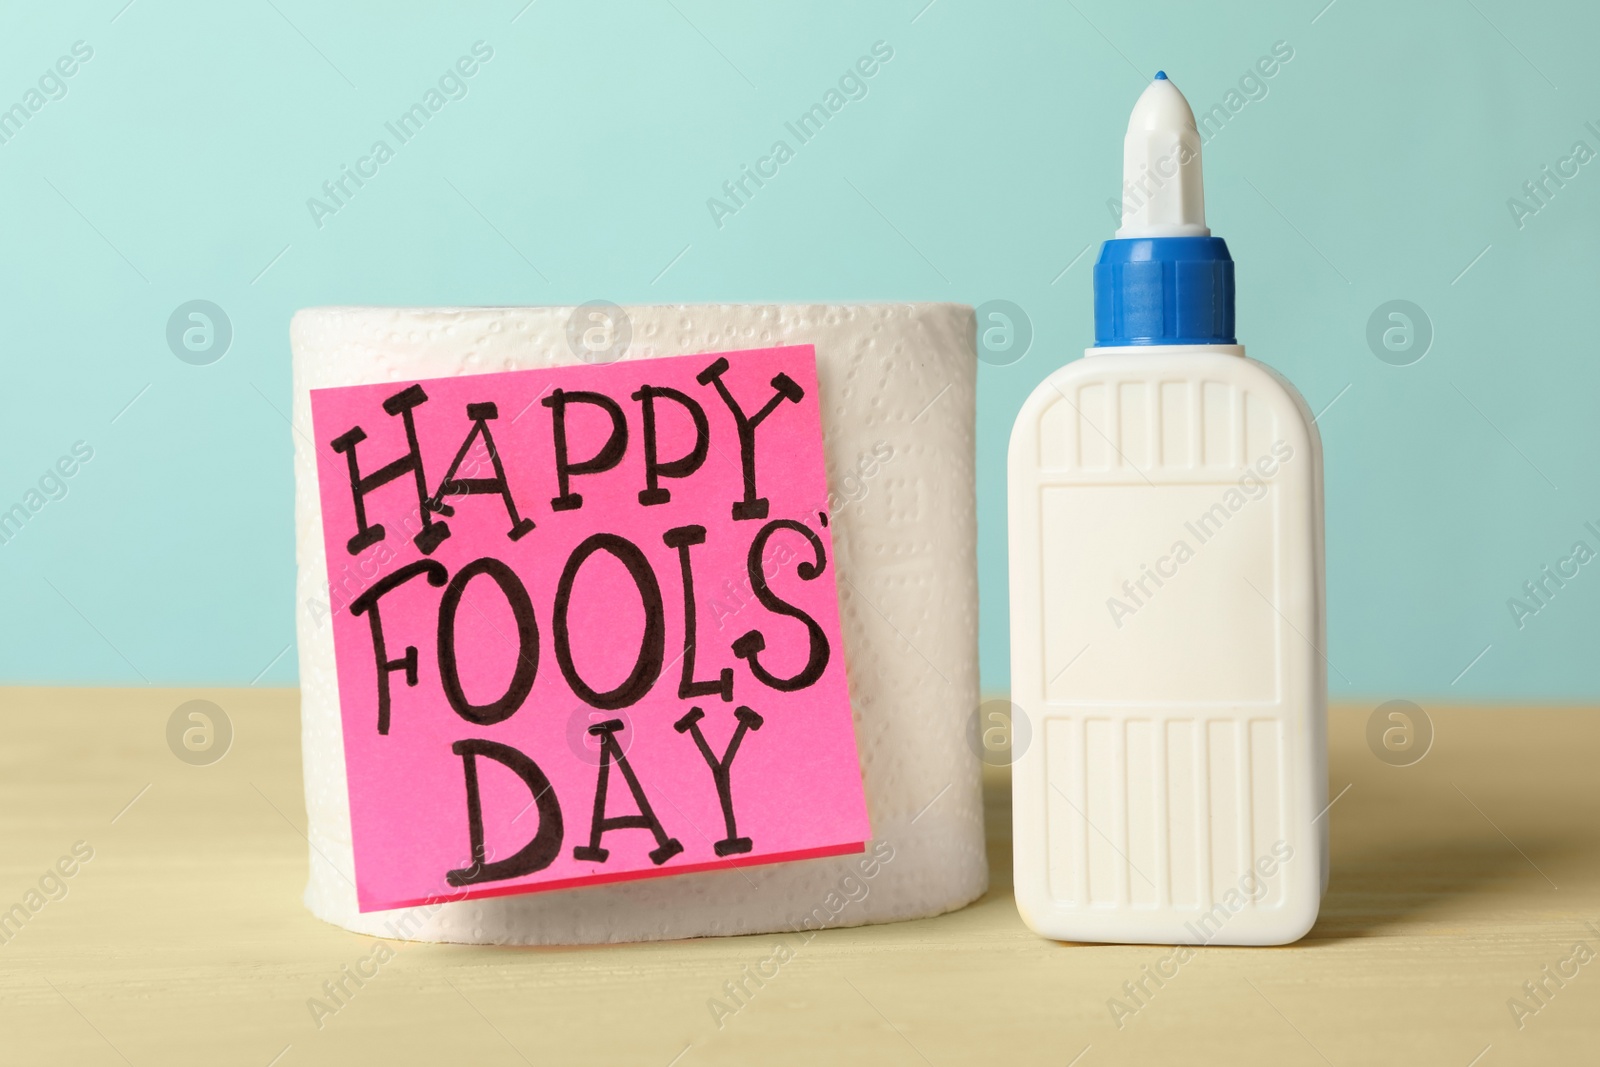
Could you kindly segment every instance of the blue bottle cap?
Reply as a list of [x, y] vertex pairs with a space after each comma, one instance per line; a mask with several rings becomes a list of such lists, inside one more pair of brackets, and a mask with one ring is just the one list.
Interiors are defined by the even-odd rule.
[[1095, 346], [1101, 346], [1236, 344], [1234, 266], [1225, 241], [1216, 237], [1158, 237], [1107, 240], [1094, 269]]

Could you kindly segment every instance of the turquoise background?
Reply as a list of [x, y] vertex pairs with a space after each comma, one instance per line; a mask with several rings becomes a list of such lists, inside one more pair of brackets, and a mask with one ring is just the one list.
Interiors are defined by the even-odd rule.
[[[1477, 0], [1445, 3], [975, 3], [959, 0], [781, 5], [678, 1], [332, 5], [296, 0], [217, 5], [108, 1], [8, 9], [0, 37], [0, 108], [18, 100], [80, 39], [94, 54], [0, 149], [0, 287], [6, 307], [0, 425], [0, 509], [18, 501], [80, 439], [94, 455], [0, 550], [0, 679], [13, 682], [290, 684], [295, 680], [288, 318], [300, 306], [722, 301], [1013, 300], [1032, 321], [1032, 348], [1016, 363], [979, 369], [983, 684], [1003, 689], [1007, 666], [1003, 458], [1013, 414], [1039, 379], [1090, 341], [1090, 244], [1109, 236], [1126, 113], [1154, 69], [1165, 68], [1199, 111], [1220, 102], [1279, 40], [1294, 54], [1206, 145], [1209, 219], [1238, 259], [1240, 339], [1299, 386], [1320, 419], [1327, 452], [1329, 655], [1335, 695], [1375, 699], [1596, 699], [1600, 564], [1585, 567], [1519, 629], [1506, 602], [1600, 523], [1596, 444], [1595, 284], [1600, 275], [1600, 163], [1588, 162], [1519, 227], [1507, 202], [1581, 140], [1600, 150], [1600, 96], [1589, 77], [1600, 16], [1594, 5]], [[706, 203], [879, 40], [894, 57], [739, 213], [716, 226]], [[335, 215], [315, 225], [306, 204], [479, 39], [494, 58]], [[199, 297], [225, 308], [234, 336], [224, 359], [201, 367], [176, 359], [164, 336], [174, 308]], [[1424, 308], [1435, 337], [1421, 362], [1392, 367], [1368, 348], [1368, 317], [1395, 298]]]

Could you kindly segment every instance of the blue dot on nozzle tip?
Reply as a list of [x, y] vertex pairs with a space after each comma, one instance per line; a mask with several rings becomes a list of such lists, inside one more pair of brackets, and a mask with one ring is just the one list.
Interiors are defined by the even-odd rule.
[[1164, 71], [1158, 70], [1153, 78], [1156, 80], [1168, 80], [1167, 76]]

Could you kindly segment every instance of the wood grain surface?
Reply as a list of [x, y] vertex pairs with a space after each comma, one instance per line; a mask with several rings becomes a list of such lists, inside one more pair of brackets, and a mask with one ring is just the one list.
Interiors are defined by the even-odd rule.
[[[28, 917], [0, 930], [0, 1063], [14, 1064], [611, 1064], [688, 1067], [706, 1063], [1041, 1064], [1442, 1064], [1450, 1067], [1600, 1063], [1600, 710], [1579, 708], [1429, 707], [1435, 742], [1423, 760], [1400, 768], [1377, 759], [1365, 740], [1371, 705], [1335, 708], [1331, 727], [1332, 879], [1318, 925], [1302, 943], [1279, 949], [1204, 948], [1175, 968], [1167, 948], [1053, 944], [1021, 925], [1010, 896], [1009, 785], [1002, 769], [987, 779], [991, 891], [974, 905], [938, 919], [820, 933], [588, 948], [531, 949], [383, 943], [317, 922], [299, 903], [307, 866], [294, 690], [12, 689], [1, 691], [7, 735], [0, 756], [0, 912], [20, 903]], [[234, 730], [227, 756], [209, 766], [186, 765], [168, 748], [168, 717], [191, 698], [221, 706]], [[336, 1001], [324, 990], [350, 968], [373, 974]], [[778, 956], [777, 973], [758, 985], [745, 971]]]

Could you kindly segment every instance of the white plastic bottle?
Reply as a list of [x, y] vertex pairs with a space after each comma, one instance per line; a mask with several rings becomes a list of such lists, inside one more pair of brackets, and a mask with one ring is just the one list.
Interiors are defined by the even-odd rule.
[[1096, 348], [1050, 375], [1029, 397], [1015, 423], [1009, 453], [1012, 702], [1032, 727], [1013, 764], [1015, 895], [1024, 921], [1043, 937], [1074, 941], [1252, 945], [1292, 943], [1314, 923], [1327, 878], [1326, 680], [1321, 446], [1311, 413], [1295, 389], [1269, 367], [1246, 358], [1233, 333], [1233, 261], [1205, 225], [1199, 137], [1189, 105], [1161, 72], [1135, 105], [1125, 142], [1124, 224], [1105, 245], [1095, 269]]

